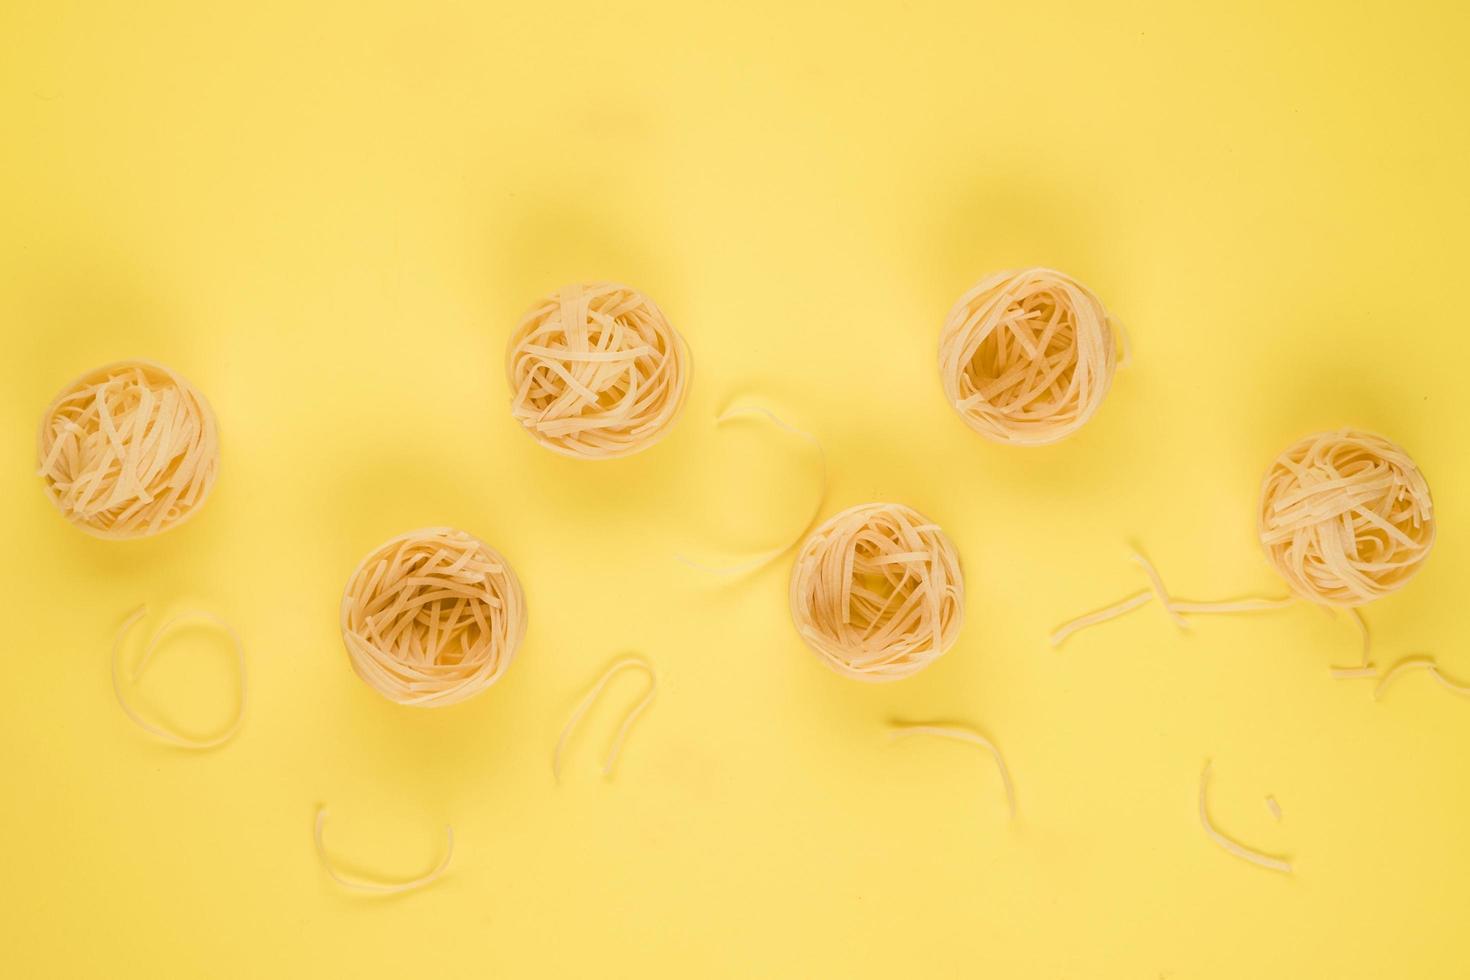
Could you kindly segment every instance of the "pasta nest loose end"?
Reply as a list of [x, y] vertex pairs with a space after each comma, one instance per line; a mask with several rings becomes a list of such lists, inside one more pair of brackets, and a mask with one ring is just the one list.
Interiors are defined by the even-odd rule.
[[1273, 462], [1263, 480], [1258, 525], [1260, 540], [1269, 560], [1297, 594], [1320, 604], [1349, 607], [1361, 605], [1397, 590], [1416, 574], [1431, 550], [1437, 530], [1429, 488], [1418, 467], [1400, 447], [1378, 436], [1349, 429], [1312, 435], [1289, 447]]
[[953, 307], [940, 334], [939, 362], [942, 385], [949, 402], [972, 429], [997, 442], [1038, 446], [1058, 441], [1080, 428], [1095, 414], [1107, 394], [1119, 361], [1119, 346], [1127, 341], [1095, 294], [1065, 274], [1044, 267], [992, 274], [968, 290]]
[[412, 706], [441, 706], [461, 701], [490, 687], [509, 666], [523, 638], [527, 622], [526, 604], [519, 580], [505, 559], [488, 545], [464, 531], [442, 527], [414, 531], [387, 542], [364, 559], [349, 579], [342, 602], [341, 628], [351, 664], [358, 676], [390, 701]]
[[848, 508], [817, 528], [803, 543], [794, 562], [789, 593], [791, 616], [801, 638], [836, 672], [864, 681], [890, 681], [910, 676], [949, 650], [957, 640], [964, 619], [964, 585], [959, 553], [940, 528], [913, 510], [900, 504], [874, 503]]
[[651, 299], [630, 287], [610, 283], [569, 284], [540, 301], [522, 320], [509, 340], [506, 365], [513, 417], [544, 446], [564, 455], [588, 459], [603, 459], [629, 455], [650, 447], [666, 434], [683, 407], [692, 367], [688, 346]]
[[85, 374], [68, 385], [44, 412], [38, 438], [39, 472], [50, 500], [69, 521], [91, 535], [106, 539], [139, 538], [177, 527], [196, 513], [213, 489], [221, 462], [215, 414], [201, 393], [180, 376], [157, 363], [135, 360], [114, 363]]

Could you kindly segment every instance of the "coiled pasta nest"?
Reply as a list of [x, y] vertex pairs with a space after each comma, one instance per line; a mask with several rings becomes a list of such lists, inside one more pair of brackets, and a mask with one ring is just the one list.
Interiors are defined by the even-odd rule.
[[194, 515], [211, 492], [219, 471], [220, 455], [216, 418], [206, 399], [183, 378], [163, 366], [145, 361], [124, 361], [98, 368], [69, 384], [44, 412], [38, 439], [39, 471], [50, 499], [67, 519], [89, 534], [106, 539], [138, 538], [170, 530]]
[[512, 393], [512, 414], [542, 445], [572, 457], [599, 459], [626, 456], [648, 448], [665, 435], [683, 407], [692, 366], [685, 342], [650, 298], [629, 287], [608, 283], [568, 285], [542, 300], [523, 318], [510, 339], [507, 355], [507, 375]]
[[1358, 606], [1399, 589], [1419, 570], [1430, 551], [1437, 533], [1429, 488], [1419, 469], [1401, 448], [1380, 436], [1348, 430], [1311, 435], [1288, 448], [1271, 465], [1263, 481], [1258, 530], [1269, 560], [1297, 594], [1312, 601], [1333, 606]]
[[523, 590], [512, 569], [495, 550], [466, 532], [449, 528], [428, 528], [393, 538], [364, 559], [349, 579], [341, 606], [342, 633], [351, 664], [358, 676], [385, 697], [402, 705], [443, 706], [467, 699], [493, 684], [508, 668], [524, 636], [527, 619]]
[[956, 302], [943, 327], [939, 348], [941, 382], [949, 402], [972, 429], [997, 442], [1030, 445], [1053, 443], [1076, 431], [1094, 415], [1109, 390], [1118, 361], [1118, 345], [1122, 340], [1099, 299], [1071, 277], [1048, 268], [995, 273], [975, 285]]
[[848, 508], [821, 525], [803, 543], [793, 565], [789, 596], [792, 620], [805, 643], [837, 672], [863, 681], [890, 681], [910, 676], [949, 650], [958, 638], [964, 615], [964, 583], [958, 552], [940, 528], [912, 509], [899, 504], [875, 503]]

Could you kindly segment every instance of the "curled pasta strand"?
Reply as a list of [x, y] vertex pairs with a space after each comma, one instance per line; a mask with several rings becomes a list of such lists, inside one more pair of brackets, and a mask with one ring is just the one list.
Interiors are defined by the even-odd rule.
[[1383, 692], [1392, 681], [1406, 673], [1417, 670], [1427, 670], [1440, 686], [1458, 695], [1470, 697], [1470, 686], [1450, 679], [1442, 671], [1433, 657], [1420, 655], [1405, 658], [1397, 663], [1384, 674], [1374, 691], [1374, 699], [1379, 701]]
[[1207, 792], [1209, 779], [1212, 771], [1212, 763], [1207, 761], [1201, 774], [1198, 802], [1199, 817], [1206, 833], [1214, 842], [1228, 852], [1249, 862], [1268, 869], [1288, 874], [1292, 873], [1292, 866], [1287, 860], [1260, 852], [1237, 842], [1216, 828], [1209, 815], [1207, 804]]
[[769, 409], [758, 406], [741, 406], [727, 409], [716, 418], [715, 423], [717, 427], [734, 420], [745, 418], [764, 419], [774, 426], [803, 440], [815, 448], [820, 468], [820, 484], [809, 515], [789, 541], [732, 565], [720, 566], [707, 564], [682, 555], [676, 555], [676, 560], [691, 567], [719, 575], [737, 575], [756, 571], [795, 547], [819, 517], [826, 495], [829, 476], [828, 463], [824, 447], [813, 434], [789, 424]]
[[228, 623], [208, 612], [194, 611], [182, 613], [166, 621], [153, 632], [131, 673], [130, 682], [137, 684], [156, 652], [168, 636], [178, 628], [193, 622], [202, 622], [212, 626], [226, 635], [230, 641], [236, 658], [240, 694], [236, 710], [226, 728], [217, 735], [203, 738], [186, 735], [148, 721], [130, 704], [120, 674], [120, 662], [122, 647], [131, 630], [147, 613], [147, 606], [142, 606], [125, 619], [116, 633], [110, 656], [111, 679], [116, 700], [123, 711], [136, 725], [158, 739], [183, 748], [200, 751], [216, 748], [231, 740], [237, 733], [242, 725], [246, 709], [248, 688], [243, 647], [236, 632]]
[[952, 725], [920, 724], [893, 725], [889, 733], [892, 740], [913, 736], [928, 736], [964, 742], [988, 750], [996, 762], [1003, 784], [1011, 819], [1016, 817], [1016, 803], [1013, 785], [1009, 770], [999, 749], [987, 738], [971, 728]]
[[614, 677], [623, 670], [634, 669], [643, 671], [648, 676], [649, 684], [644, 696], [629, 709], [614, 736], [602, 768], [604, 775], [611, 776], [626, 739], [634, 723], [655, 698], [657, 690], [657, 676], [651, 665], [641, 657], [626, 657], [613, 663], [592, 686], [572, 712], [559, 737], [553, 753], [553, 773], [555, 781], [560, 782], [564, 748], [580, 722]]
[[452, 826], [445, 826], [446, 844], [443, 857], [431, 871], [414, 879], [397, 882], [376, 880], [344, 874], [336, 868], [327, 853], [324, 842], [324, 825], [328, 812], [325, 807], [319, 807], [314, 822], [314, 840], [320, 863], [330, 878], [343, 887], [384, 896], [400, 894], [425, 887], [435, 882], [443, 875], [451, 860], [454, 848], [454, 835]]

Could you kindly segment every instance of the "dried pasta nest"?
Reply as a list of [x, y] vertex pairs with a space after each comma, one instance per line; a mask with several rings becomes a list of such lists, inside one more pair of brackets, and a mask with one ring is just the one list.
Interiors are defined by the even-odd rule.
[[1098, 298], [1073, 278], [1051, 269], [1033, 268], [994, 274], [976, 284], [955, 303], [942, 330], [939, 348], [940, 379], [949, 402], [972, 429], [997, 442], [1027, 445], [1054, 443], [1077, 430], [1093, 416], [1108, 393], [1119, 359], [1118, 346], [1124, 339]]
[[41, 423], [38, 444], [39, 471], [50, 499], [66, 518], [87, 533], [106, 539], [128, 539], [156, 534], [178, 526], [196, 513], [214, 487], [221, 460], [215, 415], [203, 395], [179, 375], [158, 364], [137, 360], [112, 363], [82, 376], [67, 386], [46, 410]]
[[1261, 542], [1270, 561], [1297, 594], [1309, 600], [1333, 606], [1356, 607], [1401, 588], [1419, 569], [1430, 552], [1436, 532], [1429, 487], [1417, 466], [1401, 448], [1380, 436], [1349, 430], [1316, 434], [1293, 444], [1272, 463], [1263, 481], [1258, 525]]
[[512, 414], [543, 446], [570, 457], [598, 459], [626, 456], [650, 447], [666, 434], [683, 407], [691, 371], [691, 358], [682, 338], [651, 299], [629, 287], [610, 283], [571, 284], [544, 298], [523, 319], [509, 340], [506, 369], [512, 393]]
[[483, 542], [464, 531], [441, 527], [415, 531], [388, 541], [363, 560], [349, 579], [341, 606], [342, 633], [352, 667], [359, 677], [389, 700], [410, 706], [442, 706], [465, 700], [493, 684], [508, 668], [523, 638], [526, 626], [526, 605], [520, 582], [502, 556]]
[[958, 552], [940, 527], [905, 505], [886, 503], [857, 505], [836, 515], [814, 531], [801, 546], [792, 571], [789, 596], [792, 619], [801, 637], [831, 668], [844, 675], [866, 681], [890, 681], [910, 676], [949, 650], [957, 640], [964, 616], [964, 582]]

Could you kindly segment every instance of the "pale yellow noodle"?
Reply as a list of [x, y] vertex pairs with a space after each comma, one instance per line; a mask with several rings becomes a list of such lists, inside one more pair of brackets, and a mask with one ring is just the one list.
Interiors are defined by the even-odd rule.
[[939, 341], [939, 367], [943, 389], [951, 404], [969, 426], [994, 441], [1022, 445], [1041, 445], [1062, 439], [1086, 423], [1104, 401], [1119, 362], [1119, 345], [1127, 352], [1126, 338], [1095, 295], [1069, 276], [1046, 267], [994, 273], [962, 295], [948, 315]]
[[425, 887], [439, 879], [448, 866], [452, 857], [454, 845], [453, 827], [446, 826], [446, 849], [441, 861], [429, 872], [417, 878], [400, 882], [386, 882], [344, 875], [335, 868], [325, 849], [323, 832], [327, 811], [324, 807], [318, 809], [315, 820], [314, 837], [317, 852], [323, 868], [334, 881], [345, 887], [381, 895], [399, 894]]
[[1056, 647], [1073, 634], [1087, 628], [1115, 619], [1157, 599], [1164, 605], [1176, 622], [1187, 626], [1186, 616], [1230, 614], [1275, 610], [1294, 604], [1297, 600], [1291, 597], [1244, 597], [1221, 600], [1182, 600], [1174, 598], [1168, 591], [1157, 569], [1141, 554], [1135, 551], [1129, 556], [1142, 567], [1150, 581], [1151, 588], [1136, 593], [1112, 605], [1069, 621], [1053, 631], [1050, 638], [1051, 646]]
[[1149, 580], [1155, 596], [1167, 612], [1182, 629], [1189, 629], [1189, 624], [1182, 614], [1176, 610], [1169, 594], [1165, 587], [1161, 577], [1154, 565], [1144, 555], [1134, 550], [1129, 556], [1141, 566]]
[[1271, 813], [1276, 821], [1280, 821], [1283, 815], [1282, 810], [1276, 799], [1271, 795], [1265, 796], [1265, 801], [1268, 809]]
[[1470, 686], [1452, 680], [1445, 676], [1433, 658], [1428, 656], [1413, 656], [1401, 660], [1384, 674], [1373, 692], [1375, 700], [1380, 698], [1385, 688], [1396, 678], [1408, 672], [1416, 670], [1427, 670], [1441, 686], [1454, 693], [1464, 696], [1470, 696]]
[[610, 776], [632, 725], [655, 698], [657, 687], [657, 676], [652, 667], [642, 658], [627, 657], [613, 663], [592, 686], [573, 711], [562, 731], [555, 746], [553, 757], [553, 774], [556, 781], [560, 781], [562, 755], [567, 742], [582, 719], [615, 675], [626, 669], [641, 669], [649, 678], [649, 686], [642, 699], [630, 708], [616, 732], [603, 766], [603, 773]]
[[201, 393], [180, 376], [159, 364], [138, 360], [110, 364], [77, 378], [61, 392], [43, 414], [38, 441], [39, 472], [50, 500], [70, 522], [91, 535], [107, 539], [137, 538], [166, 531], [190, 519], [209, 496], [218, 475], [220, 459], [217, 425], [213, 411]]
[[127, 698], [119, 670], [121, 651], [128, 632], [148, 613], [145, 605], [129, 615], [117, 630], [110, 658], [111, 677], [115, 697], [124, 713], [138, 726], [158, 739], [192, 750], [208, 750], [224, 744], [234, 737], [242, 725], [246, 709], [248, 688], [243, 647], [235, 630], [218, 617], [204, 611], [194, 611], [180, 614], [166, 621], [153, 632], [131, 673], [131, 682], [135, 684], [139, 681], [159, 646], [175, 628], [193, 621], [202, 621], [223, 632], [230, 639], [236, 658], [240, 693], [236, 710], [228, 726], [217, 735], [203, 738], [186, 735], [150, 722], [135, 709]]
[[360, 678], [385, 697], [399, 704], [428, 707], [452, 704], [479, 693], [499, 679], [511, 663], [524, 636], [527, 620], [525, 597], [515, 573], [499, 553], [465, 531], [440, 527], [418, 530], [390, 540], [366, 557], [349, 578], [341, 604], [341, 629], [351, 665]]
[[1225, 850], [1247, 861], [1265, 868], [1285, 873], [1291, 873], [1292, 868], [1289, 862], [1283, 859], [1265, 854], [1238, 843], [1221, 832], [1213, 824], [1208, 814], [1207, 801], [1208, 780], [1212, 770], [1212, 764], [1207, 761], [1201, 776], [1198, 804], [1200, 820], [1208, 836]]
[[1258, 525], [1260, 540], [1269, 560], [1299, 596], [1326, 606], [1359, 606], [1400, 588], [1419, 570], [1432, 548], [1437, 530], [1429, 488], [1419, 469], [1401, 448], [1378, 436], [1349, 429], [1313, 435], [1290, 446], [1271, 464], [1263, 480]]
[[1053, 647], [1058, 646], [1074, 633], [1082, 630], [1117, 618], [1154, 600], [1155, 596], [1151, 590], [1143, 590], [1117, 603], [1094, 612], [1085, 614], [1060, 626], [1051, 634], [1050, 641]]
[[683, 407], [692, 369], [690, 354], [683, 339], [649, 297], [629, 287], [611, 283], [572, 283], [539, 301], [524, 317], [508, 341], [506, 364], [513, 416], [538, 442], [557, 453], [582, 459], [604, 459], [629, 455], [650, 447], [666, 434]]
[[1016, 804], [1013, 785], [1008, 768], [998, 748], [988, 739], [972, 729], [958, 726], [942, 725], [915, 724], [913, 725], [893, 725], [889, 736], [894, 739], [918, 735], [923, 735], [960, 741], [979, 746], [988, 750], [996, 762], [1002, 779], [1011, 818], [1016, 816]]
[[1464, 696], [1470, 697], [1470, 685], [1459, 682], [1453, 681], [1446, 677], [1437, 665], [1430, 668], [1431, 674], [1439, 684], [1454, 693]]
[[774, 413], [762, 407], [746, 406], [726, 410], [715, 420], [716, 427], [734, 419], [754, 417], [767, 419], [773, 425], [806, 441], [816, 449], [821, 473], [819, 488], [809, 516], [788, 542], [733, 565], [723, 566], [710, 565], [682, 555], [674, 556], [681, 563], [715, 574], [734, 575], [754, 571], [766, 565], [795, 546], [813, 525], [820, 514], [828, 483], [828, 471], [825, 451], [819, 440], [812, 434], [788, 424]]
[[912, 675], [948, 651], [957, 640], [964, 619], [964, 585], [959, 554], [943, 530], [912, 509], [899, 504], [877, 503], [854, 506], [836, 515], [816, 529], [801, 546], [793, 564], [789, 593], [791, 617], [801, 639], [834, 671], [862, 681], [891, 681]]
[[1427, 656], [1411, 656], [1401, 660], [1388, 669], [1382, 676], [1379, 682], [1375, 687], [1373, 694], [1375, 700], [1380, 699], [1384, 690], [1397, 678], [1408, 672], [1415, 670], [1430, 669], [1434, 667], [1434, 658]]
[[1357, 667], [1348, 668], [1340, 667], [1330, 667], [1329, 671], [1333, 677], [1340, 679], [1360, 678], [1376, 676], [1376, 672], [1370, 659], [1370, 649], [1371, 639], [1369, 629], [1360, 609], [1356, 607], [1348, 608], [1348, 613], [1358, 629], [1362, 643], [1361, 662]]

